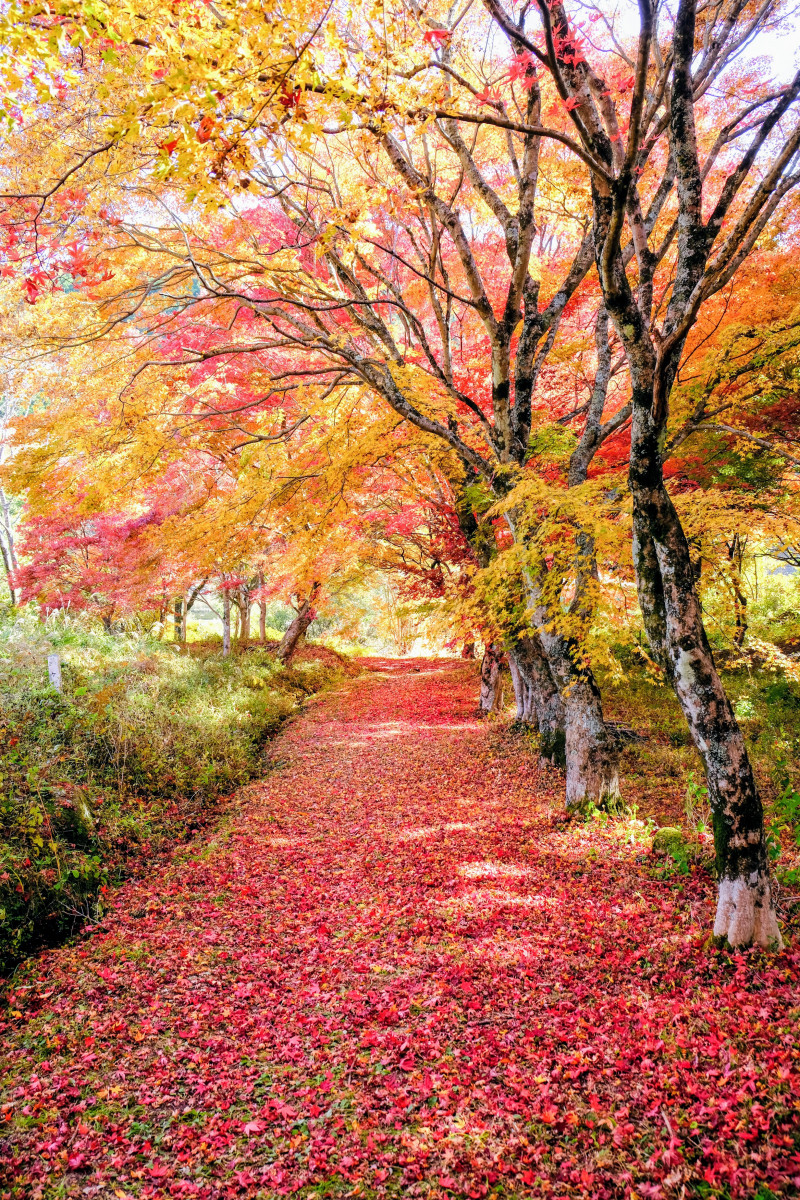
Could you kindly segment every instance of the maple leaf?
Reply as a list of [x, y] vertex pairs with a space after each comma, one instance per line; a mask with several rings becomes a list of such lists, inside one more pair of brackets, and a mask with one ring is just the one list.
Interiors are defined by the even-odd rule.
[[482, 104], [494, 106], [500, 103], [501, 97], [497, 88], [490, 88], [488, 85], [483, 91], [475, 94], [475, 99]]
[[215, 127], [215, 121], [211, 116], [207, 115], [202, 118], [199, 124], [196, 131], [198, 141], [203, 144], [209, 141], [213, 134]]
[[250, 1121], [243, 1126], [243, 1132], [249, 1136], [257, 1135], [265, 1131], [267, 1124], [259, 1119], [255, 1119]]

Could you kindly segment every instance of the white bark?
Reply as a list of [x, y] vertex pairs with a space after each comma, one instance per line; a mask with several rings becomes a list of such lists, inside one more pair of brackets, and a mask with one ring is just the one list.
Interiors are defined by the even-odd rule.
[[719, 886], [719, 895], [714, 928], [714, 937], [725, 938], [732, 947], [755, 945], [773, 948], [779, 950], [783, 948], [783, 940], [779, 929], [772, 899], [769, 876], [766, 872], [755, 871], [748, 878], [722, 879]]

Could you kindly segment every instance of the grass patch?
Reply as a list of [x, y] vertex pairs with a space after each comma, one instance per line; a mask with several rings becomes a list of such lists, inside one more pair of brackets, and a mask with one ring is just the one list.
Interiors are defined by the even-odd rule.
[[[67, 936], [78, 923], [95, 918], [105, 890], [118, 879], [147, 869], [154, 856], [195, 832], [209, 820], [220, 798], [265, 770], [264, 744], [306, 697], [340, 681], [347, 666], [331, 652], [308, 647], [291, 668], [282, 668], [267, 650], [256, 648], [224, 660], [213, 648], [193, 645], [189, 655], [145, 635], [107, 634], [74, 619], [60, 617], [44, 625], [26, 615], [0, 624], [0, 973], [34, 947]], [[47, 681], [47, 655], [60, 654], [64, 690], [59, 694]]]
[[[653, 818], [657, 826], [676, 826], [684, 830], [688, 861], [675, 864], [681, 871], [694, 861], [710, 861], [710, 818], [701, 760], [691, 742], [686, 723], [671, 686], [656, 681], [632, 658], [624, 662], [626, 677], [620, 682], [609, 676], [601, 681], [606, 716], [632, 727], [643, 739], [624, 749], [622, 765], [623, 791], [638, 799], [642, 817]], [[764, 804], [769, 845], [778, 881], [797, 892], [800, 875], [800, 685], [770, 667], [744, 666], [721, 669], [723, 682], [745, 736]]]

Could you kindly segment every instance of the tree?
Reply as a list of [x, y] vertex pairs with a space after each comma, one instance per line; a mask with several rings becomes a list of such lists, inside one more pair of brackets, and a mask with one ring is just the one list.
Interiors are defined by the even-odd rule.
[[[716, 669], [703, 623], [689, 544], [663, 478], [663, 450], [670, 396], [684, 347], [702, 304], [727, 284], [754, 246], [783, 199], [799, 182], [800, 120], [791, 112], [800, 93], [800, 72], [788, 87], [757, 86], [744, 96], [728, 76], [729, 102], [735, 109], [704, 154], [699, 143], [702, 103], [711, 85], [723, 79], [731, 56], [765, 18], [736, 2], [699, 15], [694, 0], [681, 0], [667, 40], [648, 0], [640, 0], [641, 24], [629, 102], [616, 98], [580, 48], [565, 7], [559, 3], [539, 8], [544, 47], [532, 40], [496, 0], [485, 0], [486, 7], [514, 47], [521, 44], [547, 72], [567, 108], [591, 180], [594, 253], [605, 306], [623, 345], [632, 381], [632, 420], [629, 480], [634, 504], [634, 556], [639, 597], [653, 656], [668, 672], [705, 765], [713, 814], [720, 887], [715, 933], [735, 945], [780, 942], [771, 896], [761, 804], [742, 735]], [[654, 291], [666, 248], [652, 244], [653, 226], [646, 209], [645, 195], [668, 197], [675, 187], [678, 209], [666, 237], [667, 247], [676, 239], [670, 280]], [[753, 164], [767, 154], [769, 158], [757, 179]], [[745, 152], [736, 153], [737, 140], [750, 133]]]
[[[497, 499], [506, 495], [525, 463], [532, 413], [532, 395], [569, 304], [592, 266], [591, 237], [579, 210], [572, 216], [557, 253], [546, 254], [544, 229], [538, 234], [540, 253], [557, 282], [541, 305], [542, 269], [531, 269], [542, 146], [539, 135], [503, 130], [473, 154], [449, 116], [418, 130], [405, 149], [398, 138], [404, 121], [376, 115], [369, 102], [341, 80], [336, 85], [306, 88], [310, 96], [321, 91], [322, 112], [313, 127], [324, 137], [326, 165], [318, 168], [303, 127], [290, 120], [285, 127], [248, 138], [248, 179], [271, 203], [228, 231], [242, 248], [252, 229], [267, 228], [289, 245], [287, 251], [270, 252], [268, 275], [259, 256], [207, 254], [208, 244], [194, 246], [176, 275], [175, 254], [185, 255], [183, 235], [133, 233], [135, 246], [151, 255], [150, 279], [137, 290], [135, 312], [142, 312], [142, 297], [156, 295], [185, 278], [197, 293], [181, 299], [182, 311], [236, 301], [240, 315], [232, 336], [211, 351], [183, 350], [173, 362], [191, 364], [198, 352], [231, 363], [231, 356], [291, 349], [303, 356], [305, 384], [318, 377], [328, 394], [340, 395], [356, 386], [370, 388], [402, 418], [444, 442], [455, 454], [467, 481], [481, 477]], [[523, 572], [542, 666], [561, 697], [567, 747], [567, 798], [573, 804], [600, 797], [615, 775], [615, 746], [604, 725], [599, 693], [584, 653], [560, 627], [542, 558]], [[327, 135], [326, 112], [354, 106], [362, 118], [352, 135]], [[531, 121], [543, 102], [533, 70], [518, 74], [520, 97]], [[584, 448], [586, 463], [616, 425], [598, 419]], [[404, 40], [403, 51], [415, 62], [432, 45], [415, 35]], [[497, 172], [501, 191], [515, 194], [514, 212], [486, 179]], [[356, 31], [366, 51], [375, 32], [370, 20]], [[296, 182], [288, 185], [277, 165], [282, 154]], [[488, 234], [479, 230], [487, 205], [494, 226]], [[461, 218], [454, 204], [461, 194], [472, 216]], [[382, 174], [392, 186], [377, 192], [372, 183]], [[239, 338], [250, 324], [253, 334], [246, 349]], [[377, 239], [361, 226], [375, 219]], [[445, 40], [439, 39], [443, 66], [448, 53]], [[434, 153], [438, 175], [425, 162]], [[303, 100], [306, 118], [313, 117], [309, 101]], [[342, 225], [342, 212], [357, 213]], [[199, 273], [190, 265], [206, 258]], [[569, 189], [569, 170], [560, 190]], [[124, 318], [119, 308], [111, 322]]]
[[[636, 583], [652, 655], [675, 687], [709, 778], [721, 878], [717, 931], [735, 944], [775, 940], [760, 804], [745, 747], [714, 665], [697, 592], [696, 561], [663, 473], [670, 396], [703, 306], [725, 287], [771, 226], [798, 181], [800, 77], [782, 88], [735, 64], [736, 54], [773, 16], [734, 0], [698, 13], [693, 0], [681, 0], [675, 19], [643, 0], [637, 50], [611, 30], [609, 45], [587, 46], [560, 2], [508, 11], [496, 0], [456, 13], [436, 3], [422, 10], [401, 2], [348, 15], [332, 10], [303, 42], [297, 10], [287, 9], [290, 53], [281, 57], [281, 92], [269, 74], [264, 122], [254, 119], [256, 90], [241, 91], [237, 62], [249, 62], [254, 6], [219, 14], [212, 36], [223, 74], [188, 28], [187, 114], [196, 114], [201, 76], [220, 84], [213, 118], [193, 140], [180, 124], [181, 156], [154, 172], [157, 131], [174, 101], [156, 85], [152, 113], [143, 87], [153, 48], [170, 80], [180, 68], [156, 28], [120, 125], [145, 156], [134, 169], [151, 204], [181, 184], [193, 195], [203, 168], [215, 163], [203, 199], [239, 194], [239, 215], [189, 223], [173, 218], [145, 228], [122, 193], [104, 243], [116, 261], [136, 261], [139, 278], [130, 288], [97, 284], [104, 303], [86, 322], [50, 340], [52, 346], [93, 344], [138, 319], [137, 337], [161, 348], [149, 369], [169, 368], [207, 391], [216, 365], [220, 386], [231, 371], [254, 377], [266, 364], [303, 423], [311, 406], [370, 396], [453, 454], [462, 487], [455, 508], [484, 572], [508, 564], [530, 618], [509, 647], [517, 675], [541, 712], [556, 695], [566, 743], [568, 804], [598, 798], [613, 785], [616, 754], [583, 640], [597, 585], [597, 530], [610, 498], [596, 482], [602, 451], [629, 422]], [[569, 413], [541, 422], [550, 370], [572, 315], [580, 310], [595, 342], [594, 377], [582, 431], [566, 462], [553, 438]], [[201, 417], [218, 447], [235, 426], [228, 402]], [[289, 444], [297, 424], [247, 429], [247, 436]], [[504, 521], [512, 544], [486, 537], [486, 522]], [[608, 394], [621, 360], [629, 389]], [[261, 201], [242, 213], [241, 191], [258, 192]], [[75, 169], [95, 186], [96, 158]], [[713, 432], [705, 409], [690, 433]], [[198, 314], [195, 338], [186, 340], [185, 316]], [[245, 409], [262, 417], [266, 408], [251, 395]], [[489, 495], [485, 508], [470, 502], [476, 487]], [[135, 61], [131, 22], [121, 33]], [[138, 390], [140, 420], [153, 407]], [[49, 196], [42, 184], [17, 200]], [[129, 154], [117, 138], [105, 154]]]

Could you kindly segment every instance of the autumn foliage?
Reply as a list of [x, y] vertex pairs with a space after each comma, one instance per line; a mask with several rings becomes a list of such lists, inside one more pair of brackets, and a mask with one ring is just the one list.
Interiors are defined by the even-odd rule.
[[[7, 581], [9, 662], [39, 658], [61, 627], [106, 640], [85, 682], [5, 692], [14, 752], [5, 812], [8, 909], [61, 934], [94, 916], [90, 938], [52, 956], [12, 991], [14, 1031], [7, 1096], [9, 1198], [90, 1192], [128, 1196], [322, 1195], [769, 1197], [800, 1189], [795, 1074], [797, 852], [800, 847], [800, 627], [796, 573], [800, 565], [800, 77], [762, 54], [765, 38], [792, 37], [792, 16], [769, 4], [642, 1], [627, 15], [608, 3], [374, 0], [351, 8], [310, 0], [186, 3], [10, 0], [0, 11], [0, 112], [6, 139], [0, 194], [0, 542]], [[163, 699], [114, 648], [130, 643], [189, 667], [152, 772], [173, 778], [175, 810], [258, 774], [261, 745], [294, 703], [347, 670], [337, 651], [394, 650], [406, 664], [380, 659], [282, 734], [272, 772], [232, 802], [224, 832], [101, 902], [113, 837], [64, 843], [54, 767], [72, 743], [113, 744], [121, 828], [137, 804], [131, 763], [148, 762]], [[184, 736], [198, 691], [209, 686], [226, 716], [209, 717], [208, 762], [198, 733], [197, 788]], [[57, 709], [63, 729], [49, 758], [36, 705]], [[77, 887], [62, 866], [95, 854], [91, 883]], [[309, 653], [323, 656], [315, 686], [299, 685]], [[42, 622], [29, 654], [20, 641], [36, 615]], [[420, 651], [482, 664], [408, 659]]]

